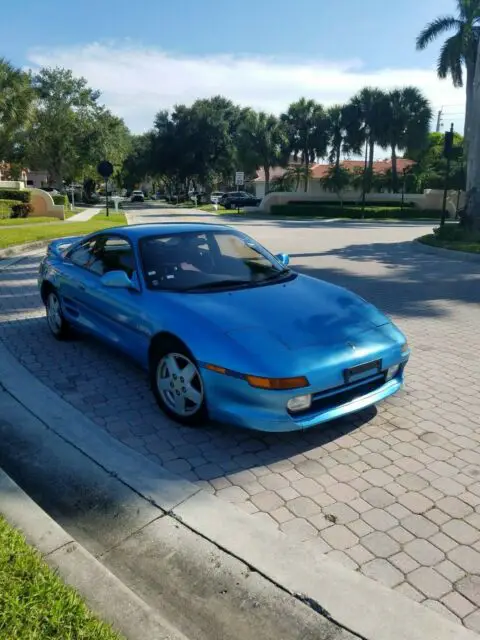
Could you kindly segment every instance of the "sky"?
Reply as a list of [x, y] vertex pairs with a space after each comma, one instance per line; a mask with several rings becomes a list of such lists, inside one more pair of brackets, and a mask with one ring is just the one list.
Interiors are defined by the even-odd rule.
[[450, 80], [438, 80], [435, 69], [441, 41], [420, 52], [415, 50], [415, 38], [426, 23], [438, 16], [455, 12], [455, 0], [308, 0], [141, 0], [130, 2], [119, 0], [77, 0], [69, 3], [64, 0], [22, 0], [21, 10], [11, 1], [2, 8], [0, 26], [0, 54], [18, 66], [36, 71], [43, 66], [63, 66], [86, 78], [92, 88], [102, 91], [101, 102], [122, 118], [134, 133], [140, 133], [150, 128], [157, 111], [179, 104], [191, 104], [195, 99], [221, 94], [241, 104], [279, 114], [302, 95], [327, 105], [346, 101], [358, 90], [367, 85], [388, 89], [409, 84], [419, 86], [430, 100], [436, 114], [443, 106], [443, 121], [446, 129], [452, 121], [459, 132], [463, 130], [465, 95], [463, 90], [453, 88]]

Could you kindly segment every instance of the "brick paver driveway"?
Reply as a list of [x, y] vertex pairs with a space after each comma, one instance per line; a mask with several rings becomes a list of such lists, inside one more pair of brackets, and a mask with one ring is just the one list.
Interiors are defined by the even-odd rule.
[[206, 426], [197, 430], [179, 427], [163, 417], [152, 400], [145, 374], [124, 358], [87, 338], [61, 344], [50, 338], [34, 283], [39, 258], [29, 258], [0, 273], [0, 338], [28, 369], [115, 437], [173, 471], [253, 514], [304, 540], [311, 538], [331, 557], [478, 631], [480, 626], [480, 264], [460, 262], [420, 252], [408, 242], [424, 230], [409, 226], [385, 225], [272, 223], [259, 221], [244, 228], [274, 251], [289, 251], [296, 269], [349, 287], [391, 314], [408, 336], [413, 350], [405, 391], [374, 410], [303, 433], [267, 435], [235, 429]]

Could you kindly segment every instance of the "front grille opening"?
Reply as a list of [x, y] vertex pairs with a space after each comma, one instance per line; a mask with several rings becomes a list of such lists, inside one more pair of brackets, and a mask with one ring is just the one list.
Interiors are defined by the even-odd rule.
[[311, 406], [307, 410], [296, 412], [289, 412], [293, 417], [298, 418], [321, 413], [353, 401], [377, 390], [385, 384], [386, 380], [385, 374], [370, 380], [356, 386], [343, 386], [338, 388], [338, 392], [334, 393], [330, 391], [330, 395], [323, 397], [313, 397]]

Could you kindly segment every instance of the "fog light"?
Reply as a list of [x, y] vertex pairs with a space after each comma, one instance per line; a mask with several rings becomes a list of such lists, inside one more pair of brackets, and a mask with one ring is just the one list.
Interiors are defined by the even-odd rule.
[[287, 407], [290, 411], [295, 412], [307, 409], [311, 406], [312, 398], [310, 394], [298, 396], [290, 399], [287, 404]]
[[398, 374], [400, 370], [400, 365], [396, 365], [391, 367], [387, 370], [386, 380], [389, 381], [396, 377]]

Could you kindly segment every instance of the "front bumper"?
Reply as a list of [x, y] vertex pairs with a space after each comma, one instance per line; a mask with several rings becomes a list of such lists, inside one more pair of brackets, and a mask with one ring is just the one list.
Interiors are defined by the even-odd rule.
[[[401, 368], [397, 376], [387, 382], [384, 374], [339, 388], [326, 390], [302, 389], [296, 392], [262, 390], [251, 387], [245, 380], [222, 375], [208, 370], [202, 371], [206, 389], [209, 414], [213, 420], [265, 432], [288, 432], [308, 429], [359, 411], [376, 404], [394, 394], [402, 388], [408, 356], [401, 361]], [[312, 405], [308, 410], [291, 414], [286, 408], [288, 400], [296, 395], [308, 394], [312, 394]]]

